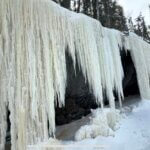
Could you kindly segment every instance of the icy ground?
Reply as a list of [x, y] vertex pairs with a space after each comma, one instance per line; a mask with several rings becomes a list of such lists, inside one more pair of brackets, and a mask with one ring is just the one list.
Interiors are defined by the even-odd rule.
[[[86, 139], [82, 141], [78, 142], [73, 142], [69, 141], [64, 143], [67, 144], [63, 149], [66, 150], [102, 150], [100, 149], [107, 150], [150, 150], [150, 100], [140, 100], [140, 101], [136, 98], [131, 101], [126, 103], [123, 109], [125, 116], [125, 118], [120, 121], [120, 128], [115, 132], [115, 136], [113, 137], [104, 137], [100, 136], [94, 139]], [[133, 103], [133, 104], [130, 103], [134, 102]]]
[[[47, 142], [46, 143], [42, 143], [42, 145], [35, 145], [39, 148], [40, 147], [50, 146], [50, 150], [150, 150], [150, 100], [141, 100], [140, 98], [136, 97], [131, 97], [126, 99], [123, 103], [123, 109], [121, 114], [122, 118], [119, 123], [119, 129], [115, 131], [114, 136], [102, 137], [104, 136], [99, 136], [95, 138], [86, 139], [78, 142], [73, 140], [76, 131], [82, 126], [86, 124], [88, 124], [90, 115], [84, 118], [63, 126], [58, 127], [56, 131], [56, 138], [60, 140], [51, 139]], [[29, 150], [32, 150], [32, 148], [29, 148]], [[39, 149], [42, 150], [44, 149]]]

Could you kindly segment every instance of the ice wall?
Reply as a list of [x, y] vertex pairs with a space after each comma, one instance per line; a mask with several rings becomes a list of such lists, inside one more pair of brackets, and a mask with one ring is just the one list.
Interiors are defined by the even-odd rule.
[[50, 136], [54, 136], [55, 130], [55, 104], [61, 106], [65, 106], [65, 92], [67, 75], [66, 70], [66, 61], [65, 52], [68, 51], [72, 58], [75, 67], [77, 59], [86, 81], [90, 84], [90, 89], [94, 94], [97, 102], [103, 109], [103, 92], [105, 89], [111, 109], [115, 112], [115, 105], [113, 91], [116, 90], [120, 99], [120, 106], [123, 95], [122, 82], [123, 76], [123, 72], [120, 55], [120, 47], [124, 46], [127, 49], [131, 51], [132, 57], [137, 73], [141, 96], [150, 98], [150, 87], [149, 82], [150, 68], [149, 64], [150, 60], [150, 45], [145, 42], [137, 36], [132, 34], [126, 37], [120, 32], [102, 27], [98, 21], [82, 14], [77, 14], [61, 7], [50, 0], [1, 0], [0, 3], [0, 150], [4, 149], [7, 124], [7, 108], [10, 112], [11, 130], [11, 138], [12, 150], [26, 150], [28, 145], [35, 144], [49, 139]]

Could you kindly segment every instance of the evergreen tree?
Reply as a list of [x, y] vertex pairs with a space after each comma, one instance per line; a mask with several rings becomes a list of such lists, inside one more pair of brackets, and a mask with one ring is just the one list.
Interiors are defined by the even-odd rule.
[[116, 1], [108, 0], [73, 0], [74, 6], [73, 10], [77, 12], [80, 12], [85, 14], [98, 20], [102, 23], [102, 25], [106, 27], [118, 29], [118, 30], [123, 31], [127, 30], [126, 19], [123, 12], [123, 8], [122, 7], [118, 5]]
[[127, 24], [128, 28], [129, 33], [130, 32], [134, 32], [135, 28], [134, 30], [134, 26], [133, 22], [132, 17], [129, 17], [128, 20]]
[[71, 0], [52, 0], [59, 4], [63, 7], [69, 9], [70, 9]]
[[126, 19], [124, 15], [123, 8], [119, 5], [118, 5], [116, 1], [113, 1], [110, 6], [110, 12], [109, 10], [110, 16], [110, 27], [113, 28], [117, 29], [121, 31], [125, 31], [127, 30], [127, 26]]
[[70, 9], [70, 7], [71, 1], [69, 0], [63, 0], [60, 2], [61, 6], [62, 6], [68, 9]]
[[135, 20], [136, 21], [135, 28], [135, 33], [140, 36], [142, 37], [142, 22], [143, 18], [142, 20], [143, 17], [141, 13], [140, 14]]
[[142, 13], [140, 13], [140, 14], [136, 19], [135, 29], [134, 30], [136, 34], [140, 36], [145, 40], [149, 42], [150, 42], [150, 38], [148, 30], [148, 26], [147, 28], [144, 17], [143, 18]]
[[142, 35], [145, 40], [150, 40], [150, 38], [148, 33], [148, 29], [145, 22], [144, 17], [142, 19], [142, 25], [141, 23], [142, 29]]

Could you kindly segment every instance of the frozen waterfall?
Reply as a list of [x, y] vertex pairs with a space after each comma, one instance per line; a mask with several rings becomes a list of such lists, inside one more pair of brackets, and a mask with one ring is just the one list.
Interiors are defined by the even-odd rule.
[[145, 42], [139, 37], [137, 35], [131, 34], [128, 36], [124, 36], [120, 31], [105, 28], [96, 20], [81, 14], [77, 14], [61, 7], [50, 0], [1, 0], [0, 3], [0, 149], [4, 150], [5, 140], [7, 125], [7, 108], [10, 112], [11, 130], [11, 138], [12, 150], [26, 150], [28, 145], [32, 145], [47, 140], [50, 136], [54, 136], [55, 132], [55, 104], [61, 106], [65, 106], [65, 92], [67, 75], [66, 68], [66, 61], [65, 52], [68, 51], [73, 61], [74, 69], [77, 62], [78, 61], [79, 66], [82, 71], [86, 81], [89, 83], [90, 89], [95, 96], [97, 102], [103, 109], [103, 90], [105, 90], [108, 98], [111, 109], [115, 112], [115, 105], [113, 91], [116, 90], [121, 104], [121, 100], [124, 96], [123, 95], [122, 80], [124, 76], [123, 71], [120, 54], [121, 47], [123, 47], [127, 50], [131, 51], [131, 54], [136, 70], [141, 97], [150, 98], [150, 45]]

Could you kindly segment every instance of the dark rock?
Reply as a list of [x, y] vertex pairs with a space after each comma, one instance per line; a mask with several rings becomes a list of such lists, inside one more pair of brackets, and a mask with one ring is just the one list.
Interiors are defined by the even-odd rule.
[[56, 123], [57, 125], [61, 125], [72, 122], [74, 120], [80, 119], [84, 116], [89, 114], [91, 112], [90, 109], [85, 109], [81, 107], [77, 104], [76, 103], [75, 99], [68, 99], [67, 97], [66, 102], [66, 103], [65, 107], [61, 108], [56, 107]]
[[[81, 70], [79, 68], [77, 63], [76, 68], [76, 73], [74, 70], [73, 63], [71, 57], [66, 52], [67, 75], [67, 80], [66, 95], [65, 106], [64, 108], [60, 108], [56, 107], [56, 123], [57, 125], [61, 125], [65, 123], [68, 123], [74, 120], [79, 119], [83, 116], [87, 115], [90, 113], [90, 109], [94, 109], [98, 107], [96, 103], [95, 98], [91, 91], [89, 90], [89, 86], [87, 82], [86, 82]], [[132, 95], [139, 94], [139, 91], [137, 82], [137, 78], [135, 68], [129, 52], [121, 51], [121, 58], [125, 76], [123, 80], [123, 85], [124, 95], [127, 96]], [[108, 100], [106, 99], [108, 98], [104, 98], [104, 100], [105, 105], [108, 105]], [[116, 100], [118, 100], [117, 96], [116, 96]], [[105, 94], [104, 92], [104, 97], [105, 97], [106, 97]], [[113, 93], [116, 95], [115, 92]]]
[[135, 67], [134, 65], [130, 54], [128, 50], [127, 53], [124, 51], [121, 52], [122, 56], [121, 54], [123, 68], [124, 70], [124, 74], [125, 76], [123, 80], [123, 85], [124, 95], [126, 96], [139, 94], [139, 90], [137, 81], [137, 77]]

